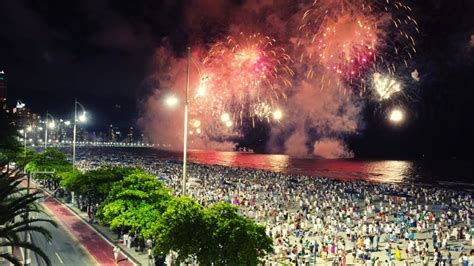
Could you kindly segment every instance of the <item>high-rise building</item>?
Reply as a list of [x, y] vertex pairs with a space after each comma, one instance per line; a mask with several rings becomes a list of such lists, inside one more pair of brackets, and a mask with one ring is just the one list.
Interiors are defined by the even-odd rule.
[[126, 142], [128, 143], [132, 143], [134, 139], [133, 138], [133, 129], [134, 131], [133, 127], [130, 127], [126, 138]]
[[111, 124], [110, 123], [109, 130], [109, 142], [117, 142], [117, 138], [116, 131], [117, 129]]
[[7, 83], [6, 76], [3, 70], [0, 70], [0, 109], [2, 110], [6, 110], [7, 108]]
[[19, 128], [24, 128], [28, 126], [37, 127], [39, 127], [41, 118], [38, 114], [31, 112], [29, 108], [28, 108], [23, 105], [21, 108], [13, 108], [13, 113], [16, 113], [18, 118], [18, 124]]
[[142, 144], [149, 144], [149, 142], [148, 137], [144, 134], [142, 132], [141, 136], [141, 140]]

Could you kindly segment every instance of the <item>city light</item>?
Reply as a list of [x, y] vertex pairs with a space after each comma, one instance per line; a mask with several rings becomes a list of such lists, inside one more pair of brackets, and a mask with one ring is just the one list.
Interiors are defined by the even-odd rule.
[[54, 129], [55, 127], [55, 122], [53, 121], [49, 123], [48, 126], [50, 129]]
[[30, 126], [27, 127], [27, 132], [31, 132], [32, 131], [32, 127]]
[[67, 126], [69, 126], [71, 123], [69, 120], [68, 121], [64, 121], [64, 124]]

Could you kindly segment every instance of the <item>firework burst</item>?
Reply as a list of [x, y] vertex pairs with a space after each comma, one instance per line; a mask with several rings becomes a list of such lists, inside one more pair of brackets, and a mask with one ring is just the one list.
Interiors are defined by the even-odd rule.
[[[205, 87], [208, 96], [205, 107], [207, 112], [216, 117], [225, 113], [229, 114], [229, 119], [237, 123], [242, 122], [244, 118], [261, 119], [269, 119], [278, 104], [286, 99], [286, 89], [292, 85], [293, 70], [289, 66], [291, 59], [284, 49], [276, 45], [276, 40], [258, 33], [249, 35], [242, 33], [236, 36], [229, 36], [223, 41], [215, 43], [211, 48], [202, 63], [204, 72], [203, 81], [200, 86]], [[226, 122], [227, 126], [231, 123]]]
[[418, 31], [417, 22], [411, 17], [411, 8], [400, 1], [346, 0], [335, 1], [329, 0], [316, 0], [304, 13], [301, 19], [301, 24], [299, 28], [302, 37], [298, 42], [304, 49], [301, 59], [317, 63], [309, 65], [306, 75], [309, 79], [318, 74], [321, 80], [321, 90], [325, 87], [344, 87], [348, 84], [365, 90], [372, 70], [383, 68], [390, 74], [397, 71], [397, 65], [408, 66], [408, 62], [416, 52], [414, 39], [410, 33]]

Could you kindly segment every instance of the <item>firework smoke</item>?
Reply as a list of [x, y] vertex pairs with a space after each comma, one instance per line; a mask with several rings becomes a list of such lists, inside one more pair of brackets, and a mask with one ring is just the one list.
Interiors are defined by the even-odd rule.
[[[373, 81], [376, 73], [382, 77], [392, 77], [403, 68], [416, 52], [414, 39], [410, 33], [418, 31], [417, 24], [412, 17], [410, 8], [401, 2], [360, 0], [325, 0], [295, 4], [291, 1], [279, 0], [257, 1], [250, 0], [238, 6], [232, 1], [222, 1], [216, 6], [213, 1], [204, 0], [185, 12], [188, 29], [193, 37], [200, 38], [199, 44], [193, 46], [190, 89], [190, 147], [208, 149], [232, 149], [242, 136], [241, 129], [244, 122], [257, 120], [269, 123], [271, 130], [266, 150], [304, 157], [314, 155], [328, 158], [353, 157], [343, 140], [360, 130], [363, 102], [373, 97], [364, 97], [368, 86], [377, 89]], [[180, 148], [183, 131], [182, 109], [171, 110], [162, 104], [165, 96], [172, 94], [184, 100], [185, 60], [177, 56], [168, 49], [162, 47], [157, 49], [151, 74], [146, 83], [155, 92], [144, 102], [145, 110], [140, 122], [150, 137], [157, 143], [170, 144], [173, 149]], [[208, 40], [201, 25], [217, 21], [220, 28], [211, 30], [215, 37]]]

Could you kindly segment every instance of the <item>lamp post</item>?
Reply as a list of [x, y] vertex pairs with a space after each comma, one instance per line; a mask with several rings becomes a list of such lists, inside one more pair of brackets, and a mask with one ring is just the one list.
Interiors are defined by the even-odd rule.
[[[183, 162], [182, 169], [183, 167], [182, 176], [182, 196], [186, 195], [186, 190], [187, 168], [187, 153], [188, 131], [188, 103], [189, 85], [190, 63], [190, 47], [187, 47], [187, 56], [186, 79], [185, 95], [184, 110], [184, 119], [183, 152]], [[170, 96], [165, 99], [166, 106], [173, 107], [178, 104], [178, 98], [174, 96]]]
[[27, 132], [31, 132], [32, 130], [32, 128], [30, 124], [29, 126], [24, 129], [20, 130], [20, 133], [23, 133], [24, 147], [24, 155], [26, 159], [27, 150], [26, 152], [27, 142]]
[[188, 129], [188, 96], [189, 88], [190, 60], [190, 47], [187, 47], [187, 56], [186, 81], [185, 96], [184, 117], [184, 131], [183, 152], [183, 169], [182, 184], [183, 196], [187, 195], [186, 194], [186, 190], [187, 158], [187, 151]]
[[[47, 112], [46, 111], [46, 115], [45, 134], [44, 147], [45, 151], [47, 149], [48, 137], [48, 128], [49, 126], [52, 130], [53, 129], [55, 125], [54, 122], [54, 117], [52, 115]], [[50, 123], [49, 124], [48, 117], [50, 117], [52, 118], [52, 122]]]
[[74, 110], [74, 117], [73, 136], [73, 159], [72, 157], [73, 171], [75, 166], [76, 146], [76, 129], [78, 120], [77, 113], [77, 106], [80, 106], [82, 110], [82, 113], [79, 117], [79, 121], [81, 122], [85, 122], [86, 118], [85, 113], [86, 115], [86, 112], [84, 106], [75, 99]]

